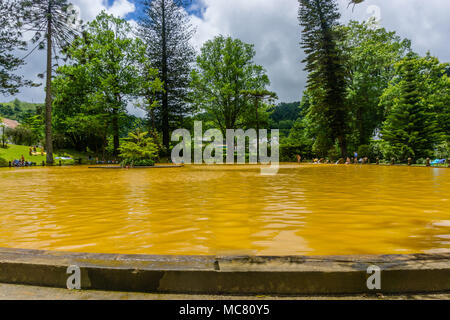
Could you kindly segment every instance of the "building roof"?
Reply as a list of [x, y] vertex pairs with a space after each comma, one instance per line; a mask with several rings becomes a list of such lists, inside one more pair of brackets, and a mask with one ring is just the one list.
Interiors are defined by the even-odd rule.
[[1, 118], [0, 116], [0, 122], [5, 125], [5, 126], [9, 128], [14, 129], [18, 126], [19, 126], [19, 122], [17, 122], [17, 121], [5, 118]]

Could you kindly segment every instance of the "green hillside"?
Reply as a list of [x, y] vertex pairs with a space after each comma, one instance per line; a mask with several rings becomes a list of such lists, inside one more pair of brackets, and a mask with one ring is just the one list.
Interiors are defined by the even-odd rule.
[[25, 117], [30, 114], [36, 114], [38, 106], [42, 108], [43, 104], [35, 103], [24, 102], [17, 99], [10, 102], [0, 102], [0, 117], [8, 118], [9, 119], [16, 120], [20, 122]]

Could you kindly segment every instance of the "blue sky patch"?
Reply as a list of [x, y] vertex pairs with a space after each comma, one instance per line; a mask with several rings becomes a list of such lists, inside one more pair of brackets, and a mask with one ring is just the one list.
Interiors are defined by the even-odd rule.
[[[189, 14], [191, 14], [195, 15], [199, 17], [202, 17], [204, 7], [199, 0], [190, 0], [186, 1], [185, 0], [186, 4], [185, 7]], [[143, 14], [142, 4], [142, 0], [128, 0], [133, 3], [134, 3], [136, 8], [135, 12], [131, 13], [128, 14], [125, 18], [128, 20], [139, 20], [140, 16], [141, 18]], [[114, 0], [105, 0], [108, 2], [108, 6], [111, 6], [113, 4]]]

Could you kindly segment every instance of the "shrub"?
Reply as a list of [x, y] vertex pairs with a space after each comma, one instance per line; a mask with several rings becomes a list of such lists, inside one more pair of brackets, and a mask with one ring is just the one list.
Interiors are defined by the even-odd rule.
[[302, 158], [304, 158], [308, 155], [303, 154], [302, 149], [302, 147], [297, 145], [293, 145], [288, 143], [289, 144], [280, 144], [280, 148], [279, 153], [281, 162], [290, 162], [297, 161], [296, 155], [302, 155]]
[[120, 156], [123, 160], [122, 165], [147, 166], [155, 165], [154, 164], [158, 156], [158, 150], [156, 145], [151, 138], [147, 136], [147, 132], [143, 132], [139, 130], [134, 131], [136, 132], [131, 132], [119, 148]]
[[154, 166], [156, 161], [148, 159], [140, 160], [136, 160], [124, 159], [121, 164], [123, 165], [121, 166]]
[[371, 156], [371, 149], [369, 145], [360, 145], [357, 152], [360, 158], [361, 157], [366, 157], [370, 158]]
[[426, 159], [422, 158], [418, 159], [416, 161], [417, 164], [425, 164], [426, 163]]
[[439, 159], [448, 159], [450, 156], [450, 145], [447, 141], [443, 143], [436, 146], [434, 156]]
[[39, 143], [40, 137], [35, 134], [31, 129], [24, 126], [18, 126], [18, 127], [14, 129], [8, 128], [5, 133], [7, 137], [11, 140], [13, 144], [18, 145], [24, 145], [28, 146], [35, 145]]
[[328, 156], [331, 161], [335, 161], [337, 160], [341, 157], [338, 148], [335, 147], [331, 148], [328, 152]]

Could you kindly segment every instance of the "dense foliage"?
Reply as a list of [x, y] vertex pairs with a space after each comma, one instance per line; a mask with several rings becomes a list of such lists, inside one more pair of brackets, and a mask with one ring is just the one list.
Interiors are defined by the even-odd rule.
[[207, 41], [201, 49], [201, 53], [197, 58], [197, 67], [192, 73], [192, 101], [198, 110], [209, 113], [216, 126], [225, 134], [226, 129], [235, 129], [239, 126], [243, 126], [249, 121], [248, 112], [251, 108], [252, 104], [243, 92], [245, 90], [265, 89], [270, 83], [263, 67], [255, 64], [253, 60], [255, 53], [253, 45], [247, 44], [238, 39], [234, 39], [230, 37], [218, 36], [211, 40]]
[[183, 0], [143, 0], [144, 10], [144, 16], [140, 19], [139, 33], [147, 46], [146, 54], [152, 67], [158, 70], [158, 75], [163, 83], [163, 90], [156, 93], [157, 105], [152, 105], [153, 100], [149, 98], [145, 107], [150, 126], [153, 131], [162, 130], [164, 148], [169, 149], [170, 131], [177, 128], [181, 124], [183, 117], [191, 112], [190, 106], [187, 102], [188, 89], [191, 66], [195, 59], [195, 52], [190, 42], [195, 31], [190, 23], [190, 19], [183, 6]]
[[315, 121], [318, 128], [315, 145], [317, 149], [322, 151], [329, 150], [337, 142], [342, 156], [347, 155], [347, 134], [349, 130], [349, 111], [346, 99], [346, 87], [345, 66], [342, 52], [339, 48], [338, 43], [343, 35], [336, 30], [340, 16], [336, 1], [324, 0], [300, 0], [299, 18], [302, 28], [302, 47], [305, 51], [306, 57], [303, 62], [307, 64], [304, 70], [308, 71], [307, 88], [311, 98], [314, 102], [310, 105], [309, 112], [310, 117]]
[[19, 12], [20, 8], [16, 1], [6, 0], [1, 0], [0, 3], [0, 95], [13, 95], [17, 93], [20, 87], [27, 85], [32, 85], [32, 83], [23, 79], [24, 78], [14, 73], [21, 66], [25, 63], [24, 59], [13, 54], [14, 50], [26, 50], [26, 42], [21, 39], [21, 25], [19, 17]]
[[[30, 55], [35, 49], [47, 49], [45, 106], [23, 103], [18, 100], [0, 104], [0, 116], [19, 121], [19, 128], [5, 130], [7, 139], [17, 144], [46, 146], [49, 164], [53, 161], [52, 147], [94, 153], [103, 158], [122, 159], [124, 165], [151, 165], [160, 158], [170, 153], [170, 133], [177, 128], [193, 129], [194, 121], [202, 121], [203, 131], [217, 127], [225, 134], [226, 129], [272, 128], [281, 130], [281, 161], [297, 161], [297, 156], [335, 160], [352, 156], [356, 152], [361, 157], [422, 161], [427, 157], [449, 158], [450, 132], [450, 65], [430, 55], [422, 56], [412, 52], [411, 42], [380, 26], [373, 20], [340, 24], [337, 0], [299, 0], [299, 17], [302, 39], [301, 45], [306, 55], [303, 65], [308, 73], [307, 86], [300, 102], [275, 104], [276, 93], [268, 91], [270, 83], [264, 67], [255, 63], [256, 52], [253, 45], [234, 38], [220, 35], [204, 43], [197, 55], [191, 43], [195, 30], [192, 26], [183, 0], [145, 0], [137, 29], [124, 20], [102, 12], [91, 22], [82, 26], [73, 7], [65, 0], [3, 0], [0, 5], [0, 95], [15, 94], [20, 87], [33, 84], [16, 75], [15, 71], [25, 63], [15, 50], [25, 49], [22, 33], [32, 31]], [[136, 117], [134, 107], [145, 110], [145, 118]], [[349, 0], [349, 4], [359, 4], [362, 0]]]
[[161, 84], [157, 77], [157, 71], [148, 67], [148, 60], [145, 54], [147, 47], [139, 38], [130, 38], [131, 28], [127, 22], [103, 12], [92, 22], [88, 26], [82, 37], [77, 38], [67, 50], [71, 63], [60, 67], [57, 72], [58, 76], [54, 82], [56, 90], [55, 101], [55, 123], [59, 131], [64, 133], [73, 141], [74, 145], [92, 148], [97, 151], [104, 151], [107, 146], [107, 135], [112, 134], [112, 154], [117, 157], [120, 145], [121, 129], [127, 120], [126, 106], [144, 91], [156, 91], [161, 90]]

